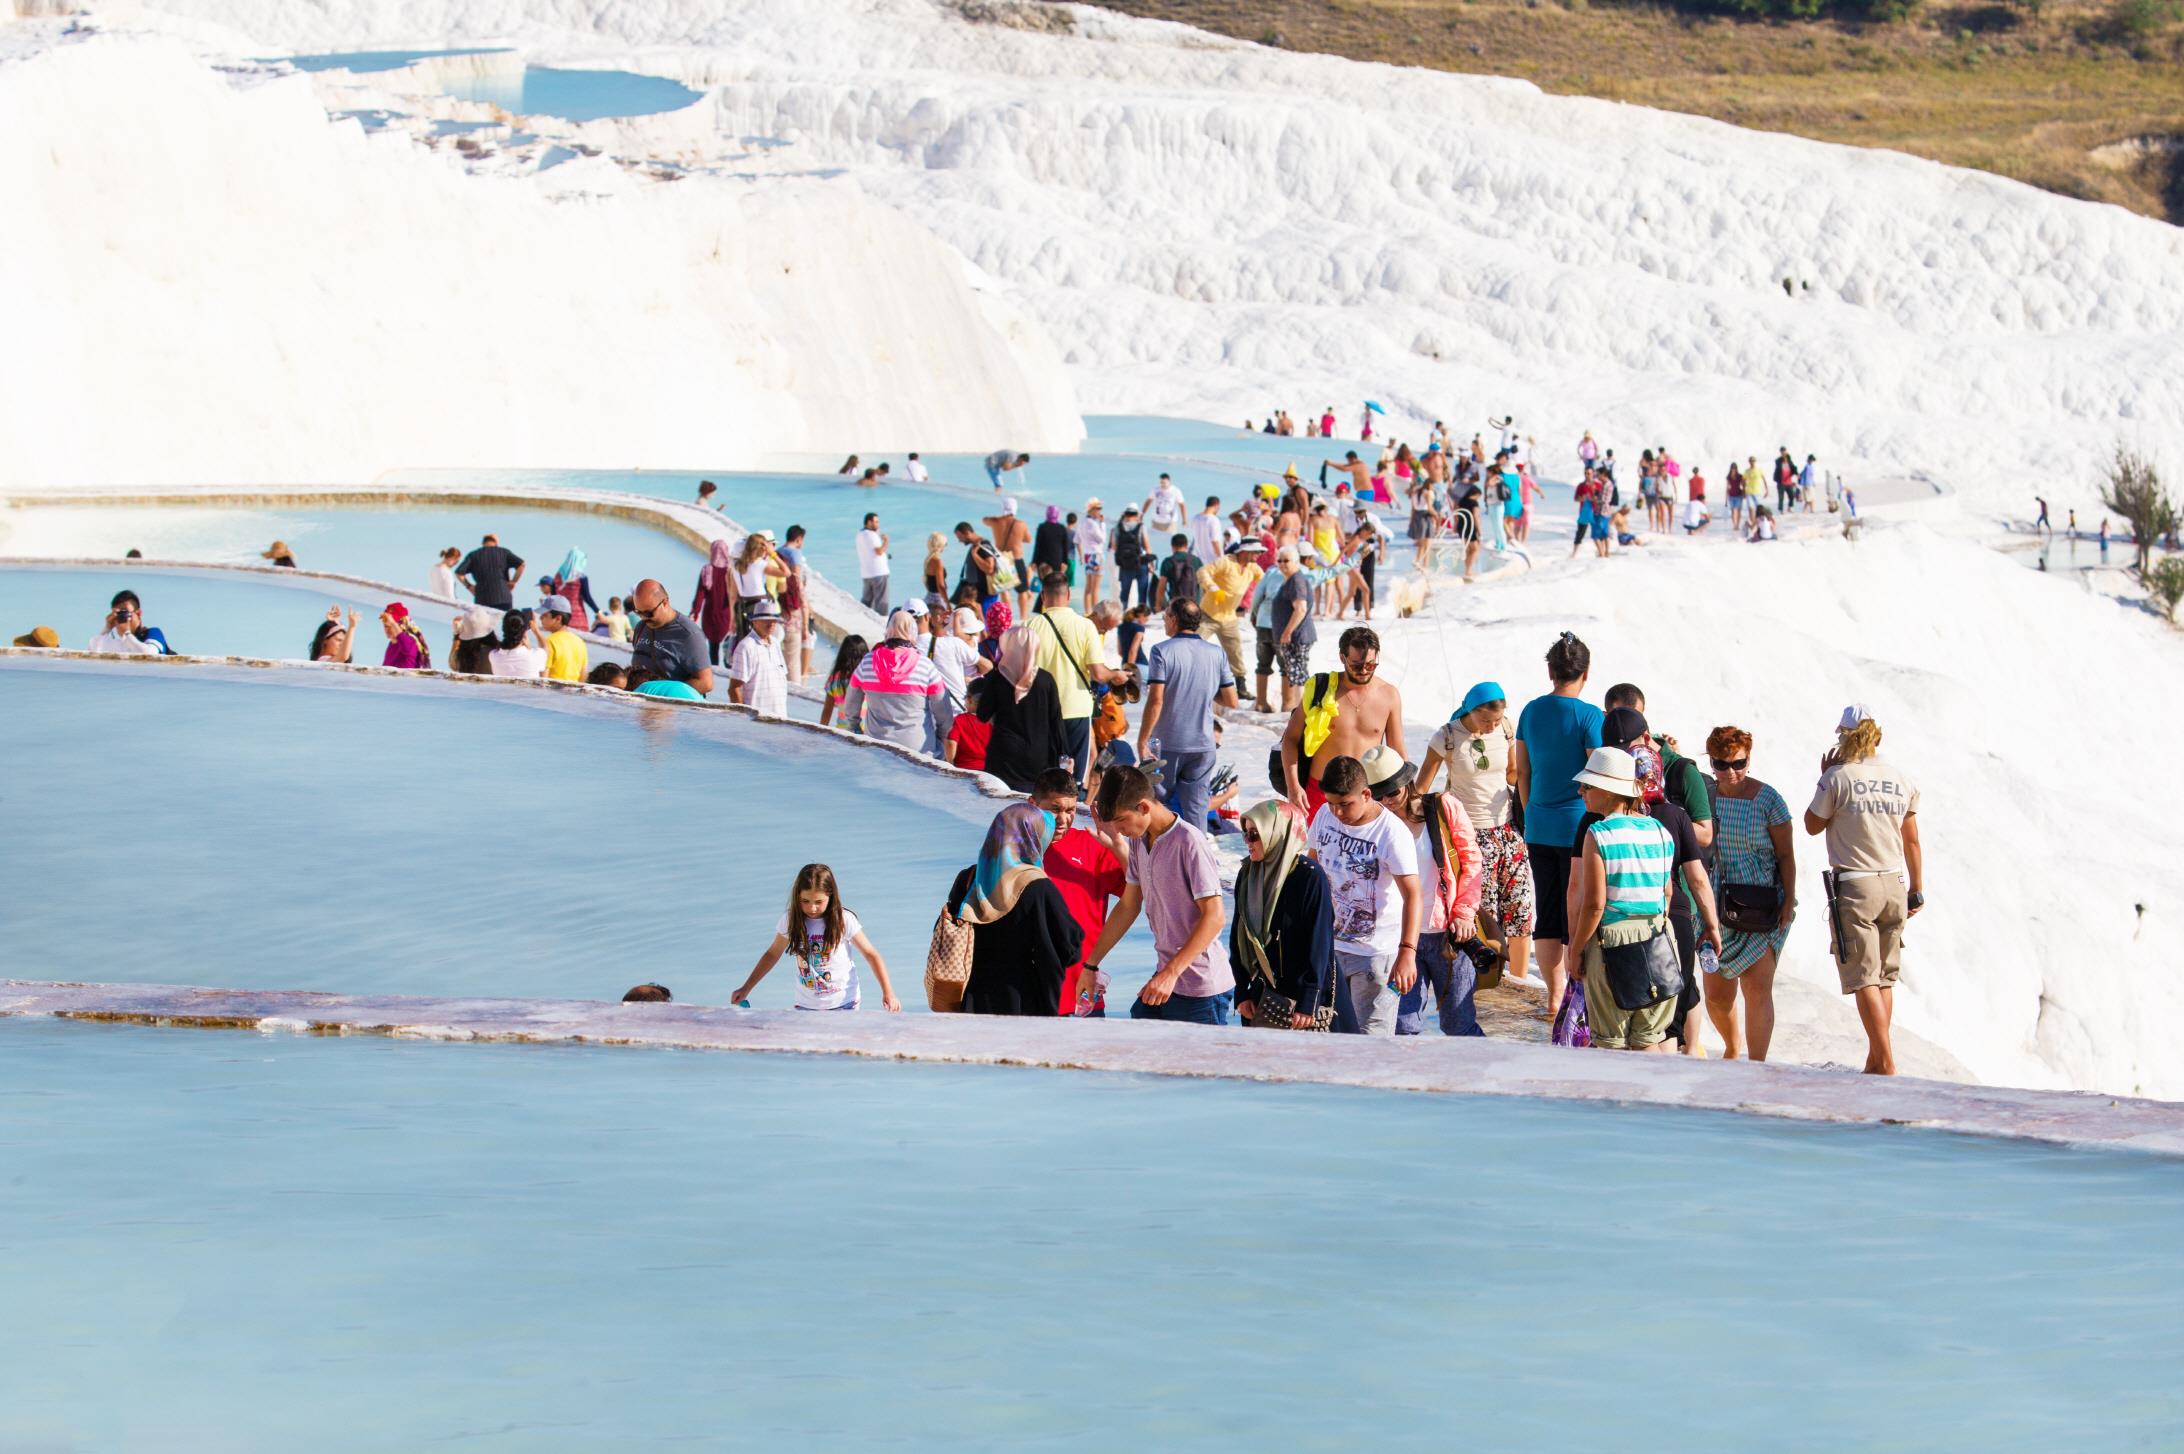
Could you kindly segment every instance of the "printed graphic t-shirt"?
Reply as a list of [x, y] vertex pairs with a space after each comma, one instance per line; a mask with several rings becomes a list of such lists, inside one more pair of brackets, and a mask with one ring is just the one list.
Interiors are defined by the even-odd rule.
[[1403, 912], [1397, 878], [1418, 873], [1417, 843], [1412, 833], [1395, 815], [1384, 810], [1362, 828], [1346, 825], [1325, 805], [1311, 820], [1307, 842], [1329, 881], [1333, 915], [1333, 936], [1336, 950], [1356, 955], [1393, 956], [1401, 946]]
[[858, 981], [851, 953], [851, 941], [861, 933], [861, 923], [853, 912], [843, 909], [843, 934], [832, 955], [823, 957], [824, 921], [815, 917], [803, 918], [797, 933], [791, 934], [786, 913], [777, 923], [776, 934], [789, 937], [788, 953], [794, 958], [798, 979], [795, 1007], [810, 1010], [855, 1009], [859, 1001]]

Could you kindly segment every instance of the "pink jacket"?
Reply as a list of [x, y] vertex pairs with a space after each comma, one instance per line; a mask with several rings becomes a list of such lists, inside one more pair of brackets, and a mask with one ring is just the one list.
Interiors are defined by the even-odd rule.
[[1441, 794], [1437, 800], [1443, 840], [1456, 861], [1449, 865], [1436, 861], [1421, 861], [1421, 875], [1430, 894], [1425, 927], [1450, 929], [1467, 938], [1484, 894], [1484, 863], [1468, 814], [1451, 794]]

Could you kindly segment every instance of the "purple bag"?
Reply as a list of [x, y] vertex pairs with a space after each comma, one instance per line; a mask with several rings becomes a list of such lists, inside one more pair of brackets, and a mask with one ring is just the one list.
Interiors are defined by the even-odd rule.
[[1553, 1024], [1551, 1039], [1553, 1044], [1578, 1048], [1589, 1048], [1591, 1040], [1587, 1018], [1583, 980], [1573, 976], [1566, 986], [1565, 997]]

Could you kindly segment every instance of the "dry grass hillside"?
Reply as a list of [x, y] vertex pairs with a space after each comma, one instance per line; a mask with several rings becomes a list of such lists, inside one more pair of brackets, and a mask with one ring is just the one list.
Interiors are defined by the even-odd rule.
[[2048, 189], [2184, 224], [2184, 0], [2020, 0], [2016, 3], [1918, 3], [1900, 20], [1739, 18], [1656, 5], [1558, 0], [1093, 0], [1111, 9], [1184, 23], [1258, 43], [1384, 62], [1527, 78], [1550, 92], [1626, 101], [1834, 142], [1888, 148], [2008, 176]]

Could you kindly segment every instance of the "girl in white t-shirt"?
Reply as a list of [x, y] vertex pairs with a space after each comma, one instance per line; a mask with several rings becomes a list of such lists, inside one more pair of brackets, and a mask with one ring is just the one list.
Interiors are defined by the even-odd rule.
[[787, 905], [771, 943], [742, 985], [731, 994], [731, 1003], [742, 1004], [785, 952], [794, 955], [798, 975], [795, 1008], [802, 1010], [855, 1010], [860, 1004], [859, 986], [851, 946], [864, 958], [878, 982], [887, 1011], [900, 1010], [884, 962], [864, 934], [858, 917], [842, 906], [834, 874], [826, 864], [808, 864], [798, 871]]

